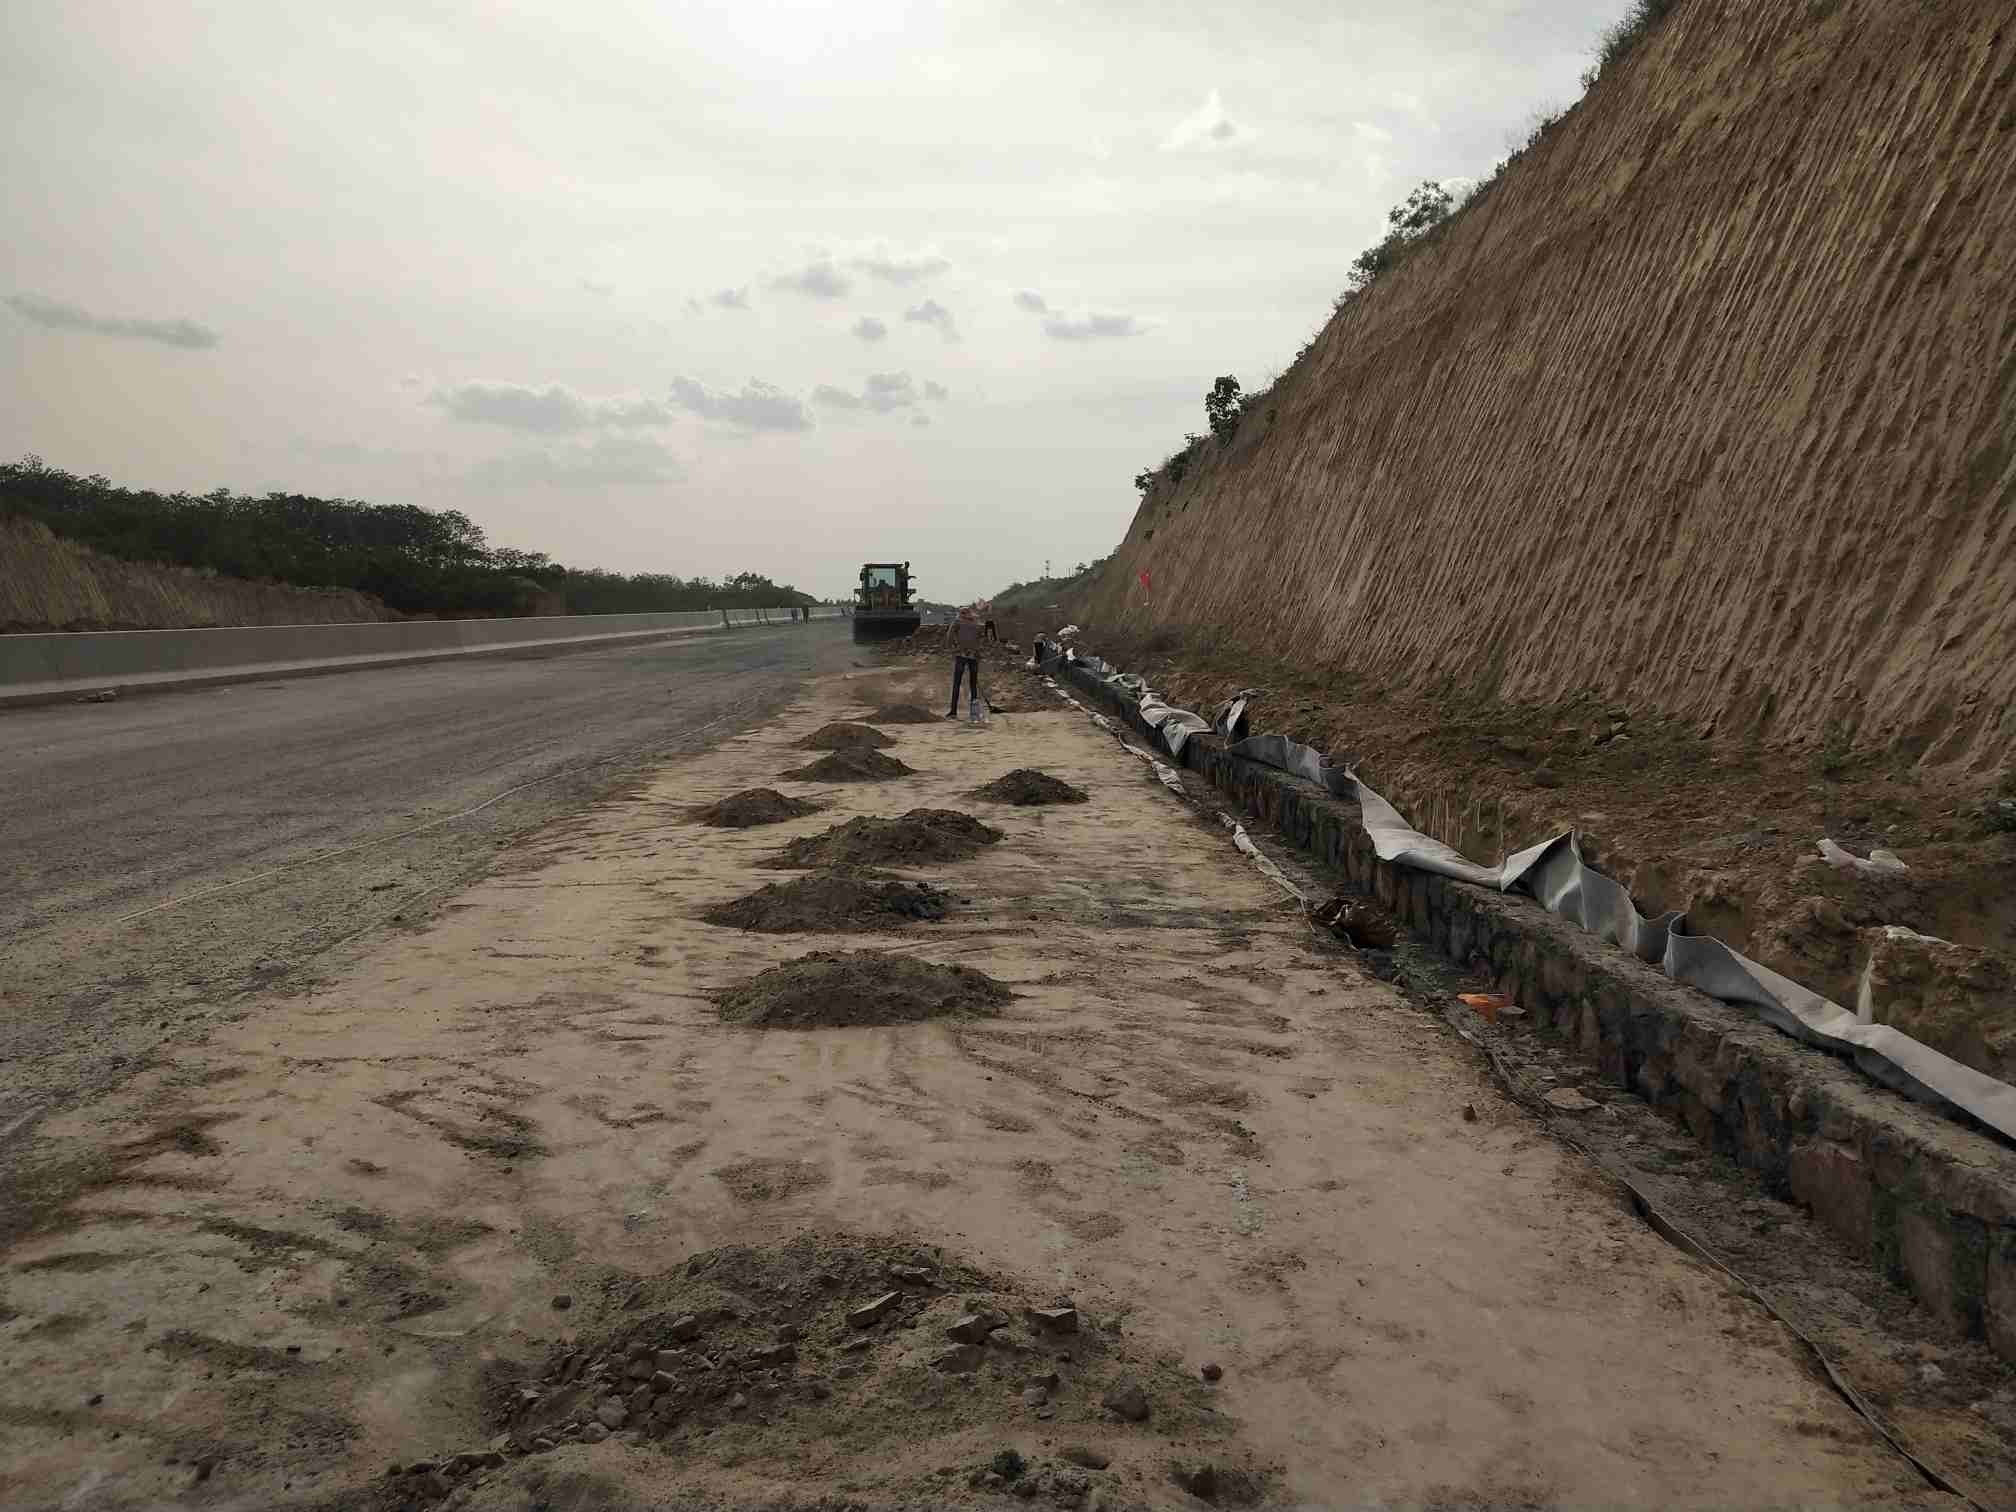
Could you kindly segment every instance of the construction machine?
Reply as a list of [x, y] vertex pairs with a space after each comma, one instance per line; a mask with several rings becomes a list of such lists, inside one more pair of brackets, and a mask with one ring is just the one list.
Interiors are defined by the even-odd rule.
[[853, 616], [853, 638], [856, 643], [887, 640], [909, 635], [918, 629], [922, 617], [912, 602], [912, 588], [908, 562], [900, 563], [866, 563], [860, 570], [860, 585], [856, 592]]

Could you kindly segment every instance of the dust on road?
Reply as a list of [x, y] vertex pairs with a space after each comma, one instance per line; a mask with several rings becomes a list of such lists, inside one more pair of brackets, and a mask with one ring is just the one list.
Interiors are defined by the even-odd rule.
[[[1943, 1505], [1808, 1369], [1766, 1313], [1650, 1234], [1591, 1171], [1495, 1089], [1460, 1043], [1317, 933], [1217, 835], [1075, 712], [903, 730], [904, 804], [951, 808], [990, 774], [1036, 765], [1092, 795], [1089, 803], [994, 811], [1000, 842], [910, 880], [954, 887], [944, 919], [906, 923], [875, 943], [920, 964], [972, 968], [1014, 993], [995, 1013], [864, 1028], [724, 1025], [716, 1002], [774, 967], [859, 946], [848, 933], [762, 933], [694, 921], [742, 894], [780, 843], [895, 807], [877, 785], [801, 785], [829, 810], [752, 831], [696, 826], [690, 810], [767, 778], [805, 732], [866, 701], [852, 679], [831, 679], [777, 720], [544, 831], [433, 916], [319, 989], [265, 1000], [93, 1104], [45, 1120], [0, 1305], [0, 1502], [137, 1508], [181, 1496], [226, 1505], [510, 1507], [817, 1504], [1007, 1507], [1023, 1484], [1053, 1506], [1195, 1507], [1197, 1495], [1319, 1505]], [[1040, 1315], [1068, 1311], [1083, 1324], [1060, 1348]]]

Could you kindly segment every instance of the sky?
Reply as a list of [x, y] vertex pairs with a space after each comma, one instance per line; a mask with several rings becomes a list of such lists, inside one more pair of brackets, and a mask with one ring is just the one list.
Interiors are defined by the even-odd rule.
[[1110, 551], [1137, 503], [1131, 479], [1203, 428], [1202, 397], [1221, 372], [1261, 387], [1327, 317], [1349, 262], [1416, 182], [1481, 177], [1539, 109], [1572, 101], [1596, 38], [1624, 0], [1274, 0], [1243, 7], [1174, 0], [819, 0], [471, 0], [7, 0], [0, 16], [0, 451], [146, 488], [284, 490], [466, 511], [498, 543], [575, 565], [720, 577], [749, 569], [827, 596], [847, 593], [863, 560], [909, 559], [927, 598], [961, 601]]

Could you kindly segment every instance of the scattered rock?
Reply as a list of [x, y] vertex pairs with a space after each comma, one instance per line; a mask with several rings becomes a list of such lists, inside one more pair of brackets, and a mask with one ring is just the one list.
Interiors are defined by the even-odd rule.
[[1533, 769], [1529, 777], [1534, 786], [1545, 789], [1554, 789], [1561, 786], [1561, 779], [1550, 767], [1542, 766]]
[[928, 1362], [933, 1369], [950, 1374], [966, 1374], [978, 1368], [984, 1356], [980, 1347], [972, 1344], [957, 1344], [937, 1352]]
[[[938, 965], [899, 954], [866, 950], [845, 953], [817, 952], [765, 970], [714, 998], [716, 1011], [724, 1021], [762, 1027], [850, 1026], [914, 1022], [940, 1017], [993, 1015], [1015, 995], [1008, 987], [975, 968], [958, 965]], [[929, 1273], [916, 1266], [890, 1268], [891, 1277], [912, 1285], [929, 1281]]]
[[1120, 1383], [1105, 1393], [1101, 1400], [1101, 1405], [1121, 1419], [1132, 1422], [1146, 1421], [1150, 1414], [1150, 1406], [1145, 1393], [1137, 1382], [1129, 1380]]
[[1222, 1378], [1223, 1374], [1222, 1366], [1214, 1362], [1204, 1364], [1200, 1373], [1203, 1379], [1208, 1382], [1216, 1382]]
[[1221, 1506], [1249, 1506], [1259, 1504], [1264, 1498], [1266, 1488], [1264, 1478], [1252, 1472], [1207, 1463], [1193, 1466], [1176, 1465], [1171, 1467], [1172, 1478], [1178, 1486], [1199, 1499]]
[[564, 1311], [570, 1309], [573, 1304], [573, 1298], [567, 1294], [560, 1294], [553, 1297], [551, 1303], [552, 1308], [557, 1311]]
[[1048, 1393], [1041, 1385], [1032, 1385], [1024, 1388], [1021, 1394], [1021, 1399], [1025, 1406], [1034, 1408], [1044, 1406], [1048, 1400]]
[[799, 868], [879, 864], [914, 865], [966, 859], [1000, 840], [1003, 832], [958, 811], [918, 807], [893, 820], [863, 816], [850, 819], [819, 834], [795, 839], [763, 864], [773, 867]]
[[701, 1321], [696, 1315], [688, 1314], [676, 1319], [667, 1329], [667, 1336], [676, 1342], [689, 1342], [698, 1337], [702, 1329]]
[[902, 1283], [916, 1285], [930, 1283], [932, 1273], [925, 1267], [901, 1264], [889, 1266], [889, 1273], [892, 1278]]
[[810, 801], [792, 798], [768, 788], [759, 787], [745, 790], [693, 811], [691, 818], [704, 825], [725, 828], [749, 828], [781, 822], [817, 812], [820, 805]]
[[729, 1397], [727, 1404], [728, 1410], [732, 1412], [745, 1411], [749, 1404], [749, 1398], [743, 1392], [736, 1392]]
[[887, 748], [895, 743], [893, 739], [866, 723], [841, 721], [827, 724], [797, 742], [800, 748], [809, 750], [834, 751]]
[[116, 700], [118, 696], [117, 690], [109, 688], [92, 692], [82, 696], [76, 701], [86, 704], [97, 704], [108, 703]]
[[986, 801], [1022, 806], [1038, 806], [1087, 802], [1090, 796], [1087, 792], [1035, 769], [1015, 769], [973, 791], [971, 796]]
[[927, 883], [910, 883], [866, 873], [826, 872], [767, 885], [750, 894], [704, 911], [699, 917], [708, 923], [765, 933], [890, 930], [916, 920], [933, 921], [943, 917], [948, 908], [947, 895]]
[[1466, 1103], [1462, 1110], [1462, 1120], [1467, 1123], [1475, 1123], [1479, 1117], [1473, 1104]]
[[1543, 1101], [1555, 1110], [1566, 1113], [1584, 1113], [1598, 1108], [1601, 1104], [1570, 1088], [1556, 1088], [1544, 1094]]
[[892, 1311], [902, 1300], [902, 1292], [892, 1291], [878, 1297], [871, 1302], [849, 1312], [847, 1321], [856, 1328], [866, 1328], [880, 1321]]
[[539, 1453], [548, 1452], [554, 1449], [556, 1445], [553, 1439], [541, 1436], [534, 1438], [531, 1445], [532, 1451]]
[[777, 1345], [752, 1351], [751, 1358], [760, 1365], [773, 1366], [797, 1361], [798, 1353], [796, 1346], [790, 1343], [782, 1343]]
[[1059, 1451], [1059, 1458], [1073, 1465], [1092, 1470], [1103, 1470], [1108, 1468], [1111, 1462], [1106, 1454], [1085, 1446], [1068, 1446]]
[[610, 1437], [610, 1429], [597, 1420], [584, 1425], [579, 1433], [582, 1442], [592, 1444], [599, 1443]]
[[1031, 1376], [1026, 1383], [1030, 1386], [1040, 1388], [1046, 1391], [1053, 1391], [1059, 1388], [1061, 1381], [1060, 1374], [1053, 1369]]
[[998, 1314], [983, 1312], [965, 1314], [943, 1330], [948, 1337], [960, 1343], [979, 1344], [985, 1342], [992, 1330], [1001, 1326], [1004, 1321]]
[[901, 761], [872, 749], [851, 749], [835, 751], [804, 767], [785, 771], [780, 776], [798, 781], [835, 783], [847, 782], [885, 781], [913, 774], [913, 770]]
[[1049, 1308], [1024, 1308], [1025, 1319], [1032, 1328], [1058, 1333], [1074, 1334], [1079, 1331], [1080, 1319], [1074, 1306], [1058, 1306]]
[[606, 1399], [596, 1407], [595, 1416], [603, 1425], [612, 1430], [624, 1426], [628, 1416], [627, 1410], [623, 1403], [612, 1397]]

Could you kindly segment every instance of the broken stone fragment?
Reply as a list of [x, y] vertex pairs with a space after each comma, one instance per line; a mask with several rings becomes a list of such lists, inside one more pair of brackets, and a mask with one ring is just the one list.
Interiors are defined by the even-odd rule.
[[582, 1427], [580, 1434], [581, 1441], [589, 1444], [599, 1443], [608, 1438], [610, 1434], [610, 1430], [600, 1422], [590, 1422]]
[[886, 1317], [902, 1300], [902, 1293], [891, 1290], [868, 1303], [849, 1312], [848, 1321], [853, 1327], [862, 1328], [871, 1326]]
[[1061, 1384], [1061, 1378], [1056, 1370], [1049, 1370], [1031, 1376], [1026, 1383], [1030, 1386], [1040, 1388], [1047, 1392], [1057, 1390]]
[[595, 1410], [595, 1417], [601, 1424], [612, 1430], [623, 1426], [627, 1419], [628, 1413], [623, 1403], [612, 1396], [600, 1403]]
[[1599, 1103], [1570, 1088], [1556, 1088], [1545, 1094], [1543, 1100], [1550, 1107], [1561, 1112], [1575, 1114], [1591, 1111], [1599, 1107]]
[[894, 1264], [888, 1267], [888, 1274], [898, 1282], [914, 1285], [928, 1283], [931, 1278], [931, 1272], [924, 1267], [911, 1265]]
[[1208, 1382], [1215, 1382], [1221, 1379], [1223, 1374], [1222, 1366], [1214, 1362], [1204, 1364], [1200, 1372], [1203, 1379]]
[[736, 1392], [728, 1400], [727, 1405], [730, 1412], [739, 1412], [745, 1410], [749, 1404], [748, 1396], [740, 1392]]
[[959, 1342], [977, 1344], [986, 1340], [993, 1330], [1002, 1326], [1005, 1321], [997, 1314], [989, 1312], [976, 1312], [964, 1315], [945, 1329], [946, 1336]]
[[627, 1367], [625, 1374], [628, 1379], [636, 1381], [648, 1380], [656, 1370], [655, 1357], [648, 1356], [632, 1360]]
[[968, 1373], [977, 1368], [982, 1361], [983, 1353], [979, 1346], [971, 1344], [956, 1344], [941, 1351], [932, 1357], [929, 1363], [933, 1369], [948, 1373], [961, 1374]]
[[1079, 1316], [1074, 1306], [1059, 1306], [1048, 1308], [1025, 1308], [1024, 1317], [1031, 1327], [1058, 1333], [1078, 1333], [1080, 1324]]
[[1133, 1422], [1145, 1421], [1150, 1416], [1150, 1406], [1145, 1393], [1137, 1382], [1129, 1380], [1120, 1383], [1105, 1393], [1102, 1399], [1102, 1406], [1123, 1420]]
[[751, 1351], [750, 1358], [759, 1365], [773, 1366], [795, 1361], [798, 1357], [798, 1352], [794, 1344], [782, 1343], [773, 1346], [761, 1347]]
[[1085, 1446], [1068, 1446], [1059, 1452], [1059, 1458], [1073, 1465], [1094, 1470], [1105, 1470], [1110, 1464], [1110, 1458], [1103, 1453]]
[[689, 1314], [676, 1319], [667, 1330], [667, 1336], [675, 1342], [684, 1343], [695, 1339], [701, 1331], [702, 1327], [701, 1321], [697, 1316]]
[[672, 1390], [677, 1384], [676, 1377], [666, 1371], [660, 1371], [653, 1374], [648, 1385], [654, 1393], [662, 1394]]
[[1022, 1389], [1021, 1398], [1024, 1405], [1032, 1408], [1044, 1406], [1048, 1400], [1048, 1392], [1044, 1387], [1038, 1384], [1032, 1384]]

